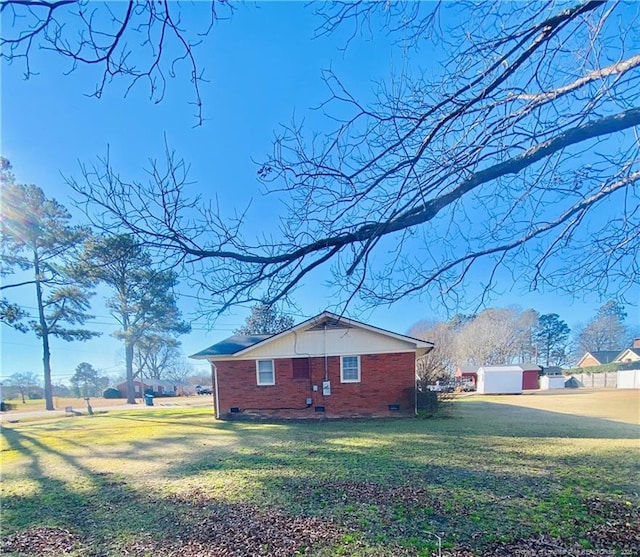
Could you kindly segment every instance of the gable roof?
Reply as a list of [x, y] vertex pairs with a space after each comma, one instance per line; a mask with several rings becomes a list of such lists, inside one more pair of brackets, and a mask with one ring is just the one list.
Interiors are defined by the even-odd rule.
[[576, 365], [576, 367], [580, 367], [580, 364], [589, 356], [593, 357], [597, 361], [601, 364], [605, 364], [612, 363], [615, 359], [621, 352], [620, 350], [616, 350], [612, 351], [600, 351], [586, 352]]
[[219, 358], [223, 356], [237, 356], [246, 354], [259, 345], [263, 346], [285, 336], [296, 332], [329, 329], [338, 329], [359, 328], [412, 344], [417, 348], [423, 348], [428, 352], [434, 347], [433, 343], [396, 333], [325, 311], [320, 314], [281, 332], [273, 335], [234, 335], [189, 357], [196, 359]]
[[640, 357], [640, 348], [636, 348], [632, 347], [633, 348], [628, 348], [619, 353], [616, 357], [614, 361], [617, 362], [621, 362], [625, 361], [623, 359], [628, 353], [632, 353], [639, 357]]

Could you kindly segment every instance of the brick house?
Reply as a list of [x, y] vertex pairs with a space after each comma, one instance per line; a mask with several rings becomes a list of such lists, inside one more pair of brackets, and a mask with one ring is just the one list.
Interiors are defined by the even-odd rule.
[[[135, 380], [133, 383], [135, 397], [140, 398], [146, 392], [150, 392], [159, 397], [179, 396], [184, 394], [184, 386], [180, 383], [173, 381], [166, 380], [144, 379], [144, 384], [139, 380]], [[119, 390], [123, 397], [127, 396], [127, 382], [123, 382], [115, 386], [117, 390]]]
[[211, 363], [216, 417], [220, 419], [250, 416], [289, 418], [316, 418], [402, 416], [413, 416], [415, 412], [415, 360], [432, 349], [432, 343], [397, 334], [328, 312], [324, 312], [276, 335], [234, 335], [190, 357], [197, 359], [206, 359]]

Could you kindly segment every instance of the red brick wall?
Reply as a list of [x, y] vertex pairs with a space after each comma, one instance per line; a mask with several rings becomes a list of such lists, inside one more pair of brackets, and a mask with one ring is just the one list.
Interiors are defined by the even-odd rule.
[[[216, 362], [218, 385], [219, 407], [218, 417], [227, 418], [232, 407], [240, 408], [242, 415], [250, 414], [281, 417], [306, 418], [373, 416], [405, 416], [414, 414], [414, 402], [415, 354], [411, 352], [393, 354], [361, 355], [361, 383], [340, 383], [340, 356], [327, 357], [328, 378], [331, 383], [331, 395], [325, 396], [321, 393], [325, 372], [325, 358], [310, 358], [310, 379], [293, 379], [292, 359], [275, 359], [275, 386], [257, 386], [255, 361], [226, 361]], [[387, 408], [391, 404], [400, 404], [400, 411], [391, 411]], [[324, 406], [325, 412], [316, 412], [315, 407]], [[306, 398], [313, 399], [310, 408], [306, 404]], [[312, 390], [314, 385], [318, 387], [317, 391]]]

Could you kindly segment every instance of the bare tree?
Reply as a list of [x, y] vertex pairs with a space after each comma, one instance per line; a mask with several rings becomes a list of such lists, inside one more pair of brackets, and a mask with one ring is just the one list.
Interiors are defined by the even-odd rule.
[[622, 350], [628, 345], [627, 340], [627, 330], [625, 326], [626, 313], [623, 307], [614, 301], [609, 301], [597, 310], [596, 314], [585, 327], [578, 331], [576, 338], [577, 346], [581, 355], [585, 352]]
[[[114, 79], [121, 78], [126, 87], [125, 95], [140, 82], [147, 84], [151, 101], [160, 102], [165, 94], [168, 80], [185, 71], [192, 85], [197, 122], [201, 124], [203, 120], [201, 88], [204, 80], [203, 69], [196, 59], [195, 51], [209, 33], [216, 19], [230, 15], [232, 6], [224, 0], [204, 2], [192, 7], [190, 14], [185, 13], [177, 2], [145, 0], [129, 0], [121, 2], [97, 2], [86, 0], [3, 0], [0, 4], [0, 11], [3, 21], [3, 32], [0, 38], [0, 57], [11, 63], [23, 63], [25, 79], [38, 73], [33, 66], [34, 50], [44, 50], [69, 62], [69, 72], [83, 66], [96, 67], [97, 81], [91, 94], [99, 98]], [[224, 13], [217, 13], [221, 7]]]
[[15, 387], [19, 393], [23, 404], [26, 404], [26, 399], [30, 394], [31, 389], [34, 387], [39, 387], [40, 383], [36, 374], [31, 372], [23, 372], [21, 373], [15, 373], [7, 378], [5, 384], [10, 387]]
[[[183, 384], [188, 384], [189, 378], [190, 376], [194, 375], [194, 366], [183, 359], [175, 362], [166, 373], [166, 379]], [[199, 377], [195, 384], [203, 384]], [[206, 383], [210, 380], [210, 376], [203, 382]]]
[[420, 383], [424, 386], [435, 383], [436, 381], [451, 378], [456, 366], [456, 356], [455, 352], [456, 342], [456, 330], [452, 323], [425, 321], [420, 321], [412, 326], [408, 333], [411, 337], [427, 340], [434, 344], [434, 348], [416, 362], [416, 373]]
[[496, 365], [527, 362], [532, 360], [531, 339], [531, 332], [538, 319], [538, 314], [532, 310], [524, 310], [512, 308], [489, 308], [483, 311], [474, 319], [466, 324], [456, 337], [456, 348], [457, 360], [459, 364], [486, 365]]
[[148, 379], [166, 379], [168, 374], [172, 373], [177, 366], [181, 355], [180, 346], [181, 343], [175, 337], [168, 334], [148, 334], [143, 336], [137, 344], [137, 348], [134, 353], [134, 362], [137, 369], [136, 376], [140, 375]]
[[[121, 178], [106, 158], [83, 170], [82, 180], [69, 180], [104, 223], [114, 221], [177, 262], [196, 264], [199, 286], [210, 293], [219, 310], [248, 301], [274, 302], [287, 297], [312, 271], [331, 262], [343, 303], [358, 294], [373, 304], [386, 303], [429, 289], [445, 303], [457, 303], [461, 290], [472, 283], [483, 294], [493, 289], [500, 275], [533, 289], [544, 288], [570, 292], [612, 292], [621, 297], [640, 282], [637, 254], [640, 248], [640, 143], [636, 132], [640, 122], [640, 4], [596, 1], [549, 3], [330, 3], [325, 9], [319, 33], [354, 23], [352, 41], [366, 27], [376, 34], [378, 24], [394, 36], [407, 56], [401, 73], [379, 83], [373, 102], [358, 99], [336, 74], [324, 74], [330, 95], [323, 107], [328, 129], [309, 133], [295, 122], [281, 130], [271, 155], [259, 168], [258, 175], [287, 205], [281, 220], [279, 237], [246, 238], [242, 233], [247, 213], [228, 219], [212, 203], [186, 194], [188, 166], [167, 149], [165, 163], [153, 162], [147, 182]], [[478, 267], [484, 278], [478, 286], [470, 271]]]

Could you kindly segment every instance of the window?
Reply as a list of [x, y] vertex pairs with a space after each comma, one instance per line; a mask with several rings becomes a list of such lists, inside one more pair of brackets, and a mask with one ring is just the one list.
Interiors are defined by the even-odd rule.
[[341, 359], [341, 383], [353, 383], [360, 382], [360, 356], [343, 356]]
[[292, 379], [309, 379], [310, 373], [309, 358], [296, 358], [292, 360]]
[[256, 362], [257, 378], [257, 385], [275, 385], [274, 360], [259, 360]]

